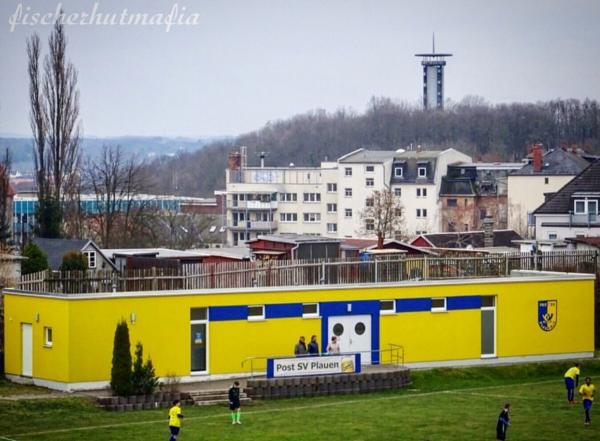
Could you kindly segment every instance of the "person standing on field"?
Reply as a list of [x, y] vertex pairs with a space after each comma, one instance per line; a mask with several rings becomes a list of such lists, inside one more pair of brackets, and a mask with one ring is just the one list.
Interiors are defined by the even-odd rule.
[[575, 363], [573, 367], [569, 368], [564, 375], [565, 384], [567, 391], [567, 399], [570, 404], [575, 404], [574, 395], [575, 388], [578, 386], [578, 382], [580, 373], [580, 363]]
[[509, 409], [510, 411], [510, 404], [506, 403], [500, 414], [498, 418], [496, 429], [496, 439], [504, 441], [506, 438], [507, 429], [510, 424]]
[[240, 390], [238, 381], [234, 381], [234, 382], [228, 393], [229, 405], [231, 412], [232, 425], [238, 424], [242, 424], [240, 420], [240, 416], [241, 412], [240, 407], [241, 407], [240, 400]]
[[594, 398], [595, 392], [595, 386], [591, 382], [591, 378], [586, 376], [585, 380], [585, 384], [582, 385], [579, 390], [579, 393], [582, 397], [585, 414], [585, 426], [590, 425], [591, 421], [590, 414]]
[[169, 411], [169, 422], [170, 436], [169, 441], [176, 441], [181, 429], [182, 420], [184, 416], [181, 411], [181, 405], [180, 400], [174, 400], [172, 406]]

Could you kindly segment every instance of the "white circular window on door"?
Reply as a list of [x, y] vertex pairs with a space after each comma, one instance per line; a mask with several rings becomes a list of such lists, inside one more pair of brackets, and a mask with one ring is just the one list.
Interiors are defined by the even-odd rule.
[[358, 335], [363, 335], [366, 329], [365, 324], [361, 322], [358, 322], [355, 326], [355, 333]]
[[333, 328], [333, 333], [338, 337], [342, 335], [344, 331], [344, 328], [342, 324], [340, 323], [336, 323]]

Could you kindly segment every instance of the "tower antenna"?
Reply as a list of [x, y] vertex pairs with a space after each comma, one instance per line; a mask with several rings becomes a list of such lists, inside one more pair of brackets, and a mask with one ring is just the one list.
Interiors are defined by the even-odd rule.
[[432, 36], [432, 53], [435, 54], [435, 34], [433, 31]]

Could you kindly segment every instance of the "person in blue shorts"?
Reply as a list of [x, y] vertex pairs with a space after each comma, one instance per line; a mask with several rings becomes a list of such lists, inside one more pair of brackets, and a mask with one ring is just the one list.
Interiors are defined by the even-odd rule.
[[174, 400], [172, 406], [169, 411], [169, 422], [170, 436], [169, 441], [176, 441], [181, 429], [182, 420], [184, 416], [181, 411], [181, 405], [180, 400]]
[[565, 384], [567, 391], [567, 399], [570, 404], [575, 404], [574, 395], [575, 388], [578, 386], [578, 382], [580, 373], [580, 363], [575, 363], [572, 367], [567, 370], [564, 375]]
[[582, 396], [583, 404], [585, 415], [585, 426], [590, 425], [591, 421], [590, 414], [594, 398], [595, 392], [595, 386], [591, 382], [591, 378], [586, 376], [584, 383], [579, 390], [580, 395]]

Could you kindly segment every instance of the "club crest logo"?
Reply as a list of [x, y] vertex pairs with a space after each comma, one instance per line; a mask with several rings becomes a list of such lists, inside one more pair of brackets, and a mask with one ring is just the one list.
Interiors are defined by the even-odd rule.
[[557, 300], [545, 300], [541, 301], [538, 301], [538, 324], [543, 331], [552, 331], [556, 327], [557, 323]]

